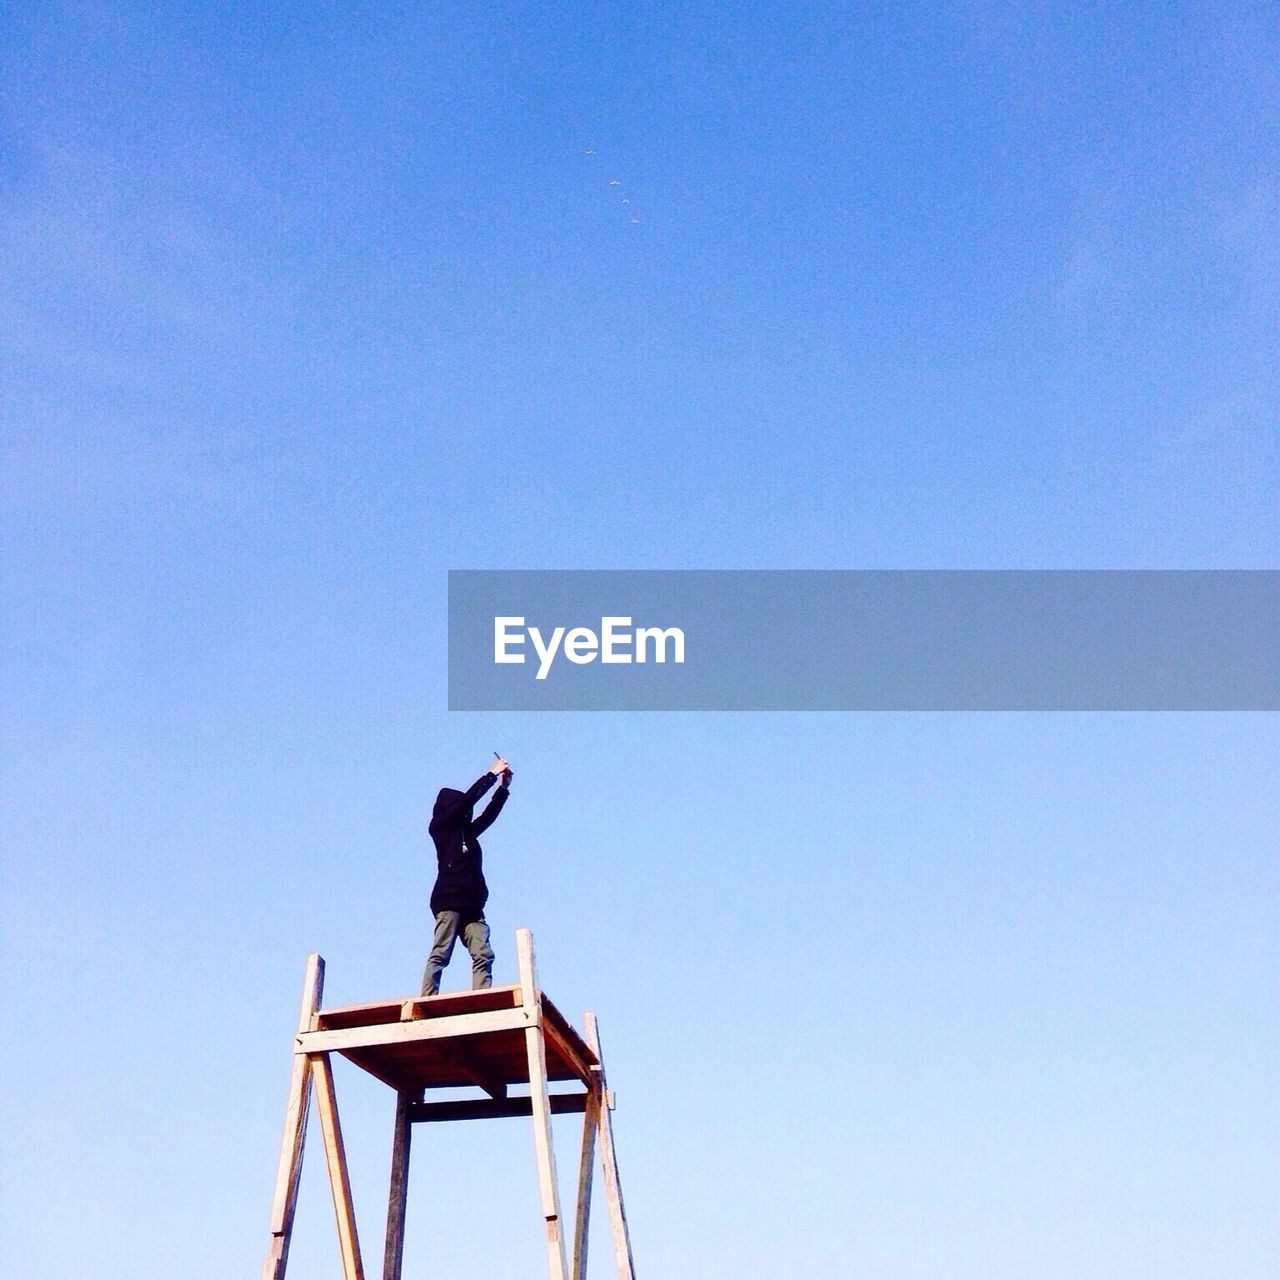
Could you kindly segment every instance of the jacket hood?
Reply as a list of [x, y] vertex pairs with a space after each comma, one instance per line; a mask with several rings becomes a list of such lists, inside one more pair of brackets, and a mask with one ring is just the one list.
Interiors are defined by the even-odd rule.
[[433, 816], [438, 816], [444, 807], [455, 803], [466, 794], [456, 789], [446, 787], [439, 791], [433, 810]]

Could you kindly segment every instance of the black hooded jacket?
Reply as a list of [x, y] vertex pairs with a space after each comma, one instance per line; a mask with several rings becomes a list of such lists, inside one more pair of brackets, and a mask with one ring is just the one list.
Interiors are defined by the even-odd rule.
[[465, 792], [446, 787], [438, 793], [428, 829], [437, 851], [438, 873], [429, 904], [433, 913], [447, 910], [458, 911], [471, 918], [479, 918], [489, 896], [483, 872], [482, 851], [477, 837], [491, 825], [505, 805], [510, 790], [504, 785], [499, 787], [492, 800], [478, 817], [472, 818], [472, 808], [497, 780], [496, 775], [488, 771]]

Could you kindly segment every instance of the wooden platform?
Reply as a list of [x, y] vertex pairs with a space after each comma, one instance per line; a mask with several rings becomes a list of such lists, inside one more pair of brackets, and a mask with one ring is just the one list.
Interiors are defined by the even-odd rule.
[[[330, 1058], [336, 1053], [394, 1089], [396, 1102], [382, 1280], [401, 1280], [412, 1128], [418, 1123], [516, 1116], [530, 1117], [549, 1280], [585, 1280], [593, 1169], [598, 1155], [618, 1278], [634, 1280], [634, 1268], [613, 1143], [611, 1112], [615, 1101], [606, 1081], [596, 1018], [588, 1011], [580, 1035], [539, 988], [530, 931], [520, 928], [516, 935], [517, 985], [322, 1008], [324, 961], [315, 953], [308, 958], [297, 1025], [262, 1280], [284, 1280], [295, 1213], [308, 1113], [314, 1096], [333, 1201], [344, 1280], [365, 1280]], [[550, 1117], [568, 1112], [584, 1116], [572, 1238], [563, 1228]], [[468, 1090], [469, 1096], [432, 1100], [431, 1091]], [[573, 1082], [577, 1089], [551, 1092], [551, 1082]]]
[[[504, 986], [320, 1009], [316, 1015], [316, 1031], [298, 1033], [295, 1052], [335, 1051], [399, 1092], [421, 1095], [428, 1090], [477, 1086], [496, 1099], [507, 1097], [509, 1087], [531, 1083], [525, 1031], [532, 1024], [523, 1007], [521, 985]], [[591, 1070], [600, 1066], [596, 1055], [545, 994], [539, 993], [542, 1029], [546, 1040], [547, 1080], [576, 1081], [591, 1088]]]

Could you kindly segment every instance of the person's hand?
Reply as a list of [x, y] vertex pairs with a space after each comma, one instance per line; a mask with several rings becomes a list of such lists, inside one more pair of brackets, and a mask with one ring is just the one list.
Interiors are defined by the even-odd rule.
[[509, 765], [505, 759], [495, 753], [494, 761], [489, 768], [488, 772], [500, 776], [505, 772], [509, 772]]
[[508, 765], [504, 770], [500, 778], [500, 784], [505, 787], [509, 787], [514, 774], [512, 770]]

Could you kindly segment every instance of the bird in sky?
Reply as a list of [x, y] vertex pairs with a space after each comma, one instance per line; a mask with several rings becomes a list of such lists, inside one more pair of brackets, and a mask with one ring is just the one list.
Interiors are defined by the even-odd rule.
[[[616, 177], [609, 177], [606, 184], [610, 187], [621, 187], [621, 180]], [[619, 191], [620, 205], [625, 206], [631, 206], [632, 202], [630, 198], [623, 195]], [[597, 153], [594, 147], [588, 146], [583, 149], [583, 154], [587, 156], [593, 156]], [[641, 218], [633, 213], [629, 218], [630, 224], [638, 224]]]

